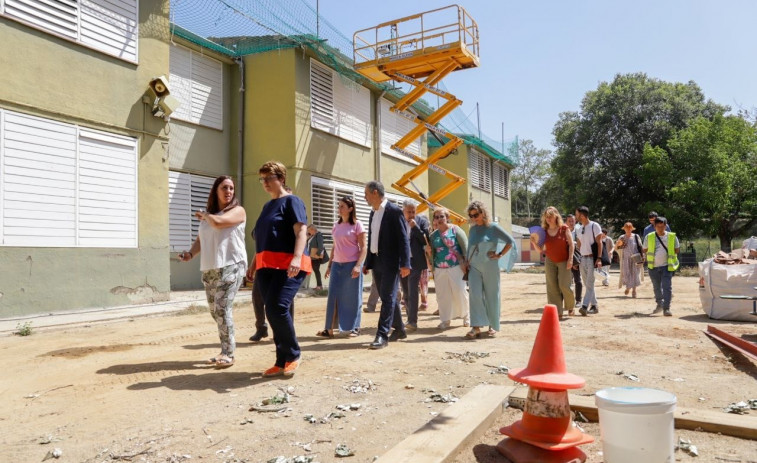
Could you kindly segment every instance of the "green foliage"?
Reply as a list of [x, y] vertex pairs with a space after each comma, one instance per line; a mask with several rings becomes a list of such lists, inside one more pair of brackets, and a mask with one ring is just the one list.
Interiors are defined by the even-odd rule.
[[550, 177], [551, 171], [550, 165], [552, 157], [552, 151], [545, 149], [537, 149], [534, 145], [532, 140], [526, 139], [520, 141], [518, 148], [520, 162], [513, 170], [511, 176], [511, 192], [513, 200], [513, 208], [516, 214], [524, 214], [528, 217], [541, 214], [541, 208], [533, 203], [534, 194], [544, 182]]
[[33, 330], [32, 323], [33, 322], [29, 321], [22, 324], [23, 323], [18, 323], [16, 327], [16, 331], [14, 333], [15, 335], [22, 336], [29, 336], [33, 334]]
[[644, 183], [650, 188], [660, 191], [663, 195], [660, 209], [669, 217], [679, 232], [689, 236], [701, 231], [711, 236], [717, 235], [721, 240], [721, 249], [730, 250], [730, 241], [757, 221], [757, 129], [748, 121], [738, 116], [718, 116], [712, 119], [698, 117], [686, 128], [675, 134], [668, 142], [668, 151], [649, 145], [645, 146], [643, 160]]
[[670, 83], [651, 78], [642, 73], [616, 75], [612, 83], [602, 82], [596, 90], [587, 92], [582, 102], [580, 112], [563, 112], [553, 130], [557, 150], [552, 166], [563, 191], [561, 208], [571, 210], [581, 203], [590, 207], [592, 217], [601, 219], [608, 225], [619, 224], [630, 219], [640, 224], [645, 223], [646, 212], [664, 200], [665, 192], [642, 180], [642, 156], [646, 145], [662, 150], [649, 155], [663, 157], [668, 148], [668, 141], [676, 131], [684, 129], [697, 117], [711, 119], [729, 109], [706, 99], [696, 83]]

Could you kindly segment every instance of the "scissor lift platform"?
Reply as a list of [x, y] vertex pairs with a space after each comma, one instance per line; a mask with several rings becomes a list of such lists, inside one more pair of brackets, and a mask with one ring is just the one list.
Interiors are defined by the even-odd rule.
[[[419, 211], [438, 206], [438, 201], [464, 183], [465, 179], [435, 164], [455, 150], [462, 143], [462, 139], [435, 126], [443, 118], [463, 102], [447, 92], [434, 86], [453, 71], [479, 66], [479, 40], [477, 24], [463, 8], [457, 5], [441, 8], [383, 23], [377, 26], [356, 32], [353, 37], [354, 70], [377, 82], [392, 80], [409, 84], [415, 87], [389, 109], [394, 112], [414, 122], [416, 127], [394, 144], [392, 149], [420, 164], [408, 172], [392, 186], [420, 202]], [[448, 139], [447, 143], [427, 159], [409, 153], [404, 149], [427, 131], [432, 131]], [[429, 196], [408, 188], [408, 184], [428, 169], [432, 170], [450, 179], [449, 183]], [[425, 119], [418, 117], [409, 111], [410, 106], [426, 93], [430, 92], [448, 101]], [[451, 219], [457, 223], [463, 223], [468, 219], [450, 210]]]

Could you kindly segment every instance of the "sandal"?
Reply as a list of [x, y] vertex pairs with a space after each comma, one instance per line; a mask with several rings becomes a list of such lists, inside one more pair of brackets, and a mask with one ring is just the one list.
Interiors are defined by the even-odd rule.
[[359, 336], [360, 333], [359, 330], [353, 330], [349, 332], [348, 337], [355, 337]]
[[490, 328], [488, 331], [488, 336], [491, 337], [496, 337], [498, 333], [499, 332], [495, 330]]
[[224, 353], [220, 353], [216, 356], [208, 359], [207, 363], [213, 365], [217, 363], [220, 358], [224, 357]]
[[634, 289], [633, 288], [632, 294], [632, 298], [636, 298], [637, 296], [636, 290]]
[[334, 338], [333, 333], [327, 330], [321, 330], [316, 333], [316, 336], [321, 337], [330, 338]]
[[216, 357], [215, 367], [218, 368], [226, 368], [230, 367], [234, 365], [234, 357], [222, 356], [217, 358]]
[[568, 315], [570, 316], [574, 316], [574, 309], [569, 309], [568, 311]]
[[465, 334], [465, 338], [468, 339], [473, 339], [480, 338], [481, 334], [480, 328], [476, 327], [473, 327], [469, 332]]

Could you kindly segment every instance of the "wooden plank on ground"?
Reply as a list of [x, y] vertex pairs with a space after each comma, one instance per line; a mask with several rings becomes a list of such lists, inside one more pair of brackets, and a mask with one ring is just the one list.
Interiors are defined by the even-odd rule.
[[444, 463], [452, 461], [461, 448], [482, 435], [502, 413], [508, 402], [508, 397], [516, 388], [492, 385], [478, 385], [457, 402], [448, 407], [438, 415], [379, 458], [375, 463]]
[[[731, 414], [720, 411], [676, 407], [674, 412], [675, 428], [681, 429], [700, 430], [748, 439], [757, 439], [757, 416]], [[575, 411], [580, 411], [589, 421], [598, 422], [598, 410], [593, 396], [584, 396], [569, 394], [570, 408]], [[527, 393], [527, 388], [520, 388], [511, 394], [509, 398], [509, 405], [522, 410], [525, 405]]]

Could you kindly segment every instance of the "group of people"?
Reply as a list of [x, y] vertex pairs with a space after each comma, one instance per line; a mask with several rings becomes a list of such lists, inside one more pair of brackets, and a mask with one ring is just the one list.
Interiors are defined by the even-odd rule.
[[[449, 211], [440, 207], [434, 210], [432, 223], [416, 213], [417, 204], [408, 199], [401, 208], [386, 199], [384, 187], [378, 180], [365, 184], [364, 199], [372, 209], [367, 227], [357, 219], [355, 199], [345, 195], [338, 200], [338, 220], [332, 228], [333, 247], [329, 256], [324, 246], [323, 237], [313, 225], [308, 226], [305, 204], [286, 184], [287, 174], [284, 164], [270, 160], [258, 170], [261, 185], [270, 198], [264, 205], [252, 231], [255, 247], [255, 259], [248, 266], [245, 248], [246, 212], [237, 199], [233, 180], [228, 176], [220, 176], [214, 181], [205, 210], [193, 213], [200, 222], [198, 235], [189, 250], [179, 253], [179, 259], [187, 263], [199, 254], [202, 279], [211, 313], [217, 325], [222, 350], [208, 362], [221, 369], [234, 364], [236, 344], [232, 308], [234, 299], [245, 276], [253, 283], [253, 301], [256, 317], [256, 333], [249, 339], [255, 342], [267, 337], [270, 324], [276, 349], [275, 364], [261, 374], [265, 377], [293, 375], [301, 363], [301, 352], [294, 326], [294, 298], [307, 275], [315, 271], [318, 288], [322, 287], [320, 265], [328, 264], [324, 277], [329, 280], [325, 324], [318, 336], [332, 338], [336, 331], [354, 337], [360, 335], [363, 277], [370, 271], [382, 304], [375, 337], [368, 347], [379, 350], [417, 329], [419, 304], [423, 280], [433, 270], [438, 294], [440, 329], [448, 328], [454, 318], [462, 318], [464, 326], [471, 326], [466, 338], [479, 338], [484, 327], [492, 337], [500, 330], [500, 300], [498, 259], [514, 247], [514, 239], [498, 225], [490, 221], [487, 209], [480, 201], [474, 201], [466, 208], [472, 223], [469, 238], [459, 226], [451, 224]], [[407, 324], [403, 319], [398, 294], [401, 285], [407, 310]]]
[[666, 219], [653, 211], [648, 214], [650, 223], [641, 236], [634, 233], [635, 228], [631, 222], [626, 222], [622, 228], [624, 232], [615, 242], [608, 235], [608, 231], [589, 218], [589, 209], [585, 206], [578, 207], [574, 214], [567, 215], [564, 222], [559, 210], [551, 206], [546, 208], [541, 217], [541, 225], [544, 230], [544, 239], [540, 240], [538, 234], [532, 234], [531, 240], [535, 247], [545, 254], [545, 268], [548, 303], [557, 305], [560, 319], [565, 319], [564, 311], [573, 316], [576, 306], [582, 316], [599, 313], [595, 287], [595, 272], [604, 276], [603, 285], [609, 285], [609, 271], [614, 250], [618, 252], [620, 260], [620, 285], [625, 287], [625, 295], [637, 298], [636, 288], [641, 285], [642, 267], [646, 262], [653, 287], [656, 303], [653, 314], [661, 312], [666, 316], [671, 316], [672, 276], [679, 265], [677, 256], [681, 250], [679, 240], [671, 231]]

